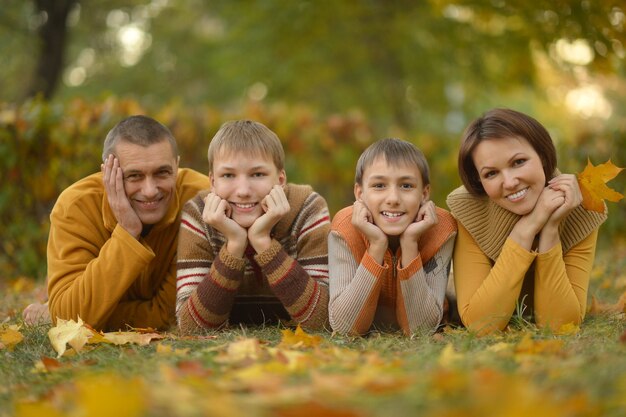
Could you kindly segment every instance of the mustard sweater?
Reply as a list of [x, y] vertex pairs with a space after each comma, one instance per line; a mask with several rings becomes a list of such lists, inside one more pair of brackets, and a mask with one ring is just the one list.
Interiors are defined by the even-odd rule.
[[51, 213], [51, 224], [47, 251], [49, 307], [52, 318], [75, 319], [79, 316], [94, 328], [110, 330], [124, 329], [128, 325], [135, 327], [149, 327], [161, 329], [169, 327], [174, 317], [177, 237], [180, 223], [180, 210], [183, 204], [200, 190], [209, 187], [208, 177], [189, 169], [178, 169], [176, 191], [169, 209], [164, 218], [152, 228], [148, 235], [137, 240], [121, 227], [110, 209], [102, 182], [102, 173], [93, 174], [75, 183], [61, 193]]
[[556, 330], [568, 323], [580, 324], [585, 315], [589, 278], [595, 254], [598, 228], [606, 218], [606, 213], [590, 212], [579, 206], [564, 219], [560, 228], [560, 244], [543, 253], [529, 252], [508, 237], [519, 216], [502, 208], [488, 199], [473, 196], [462, 186], [448, 195], [447, 202], [459, 225], [453, 260], [455, 284], [459, 314], [464, 325], [482, 334], [504, 329], [508, 324], [518, 305], [526, 306], [525, 314], [532, 313], [538, 326], [548, 326]]

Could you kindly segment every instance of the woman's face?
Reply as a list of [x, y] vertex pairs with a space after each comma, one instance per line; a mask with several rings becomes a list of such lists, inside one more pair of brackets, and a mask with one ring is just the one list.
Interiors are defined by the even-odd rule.
[[546, 179], [541, 159], [535, 150], [526, 139], [519, 137], [506, 137], [508, 138], [488, 139], [484, 140], [477, 145], [472, 154], [472, 158], [482, 185], [489, 198], [500, 206], [518, 215], [524, 215], [530, 213], [536, 205], [538, 199], [546, 184]]

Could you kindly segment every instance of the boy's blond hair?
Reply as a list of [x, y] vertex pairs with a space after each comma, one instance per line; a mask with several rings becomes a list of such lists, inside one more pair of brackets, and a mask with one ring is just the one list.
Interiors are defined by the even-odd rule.
[[361, 155], [357, 163], [356, 169], [355, 180], [357, 184], [362, 185], [363, 175], [365, 169], [373, 164], [376, 159], [382, 156], [390, 166], [395, 166], [401, 164], [417, 167], [421, 175], [423, 184], [425, 186], [430, 184], [429, 175], [429, 165], [423, 153], [413, 144], [403, 140], [394, 138], [387, 138], [376, 141], [365, 150]]
[[224, 151], [226, 154], [239, 153], [255, 157], [260, 156], [270, 156], [279, 171], [284, 170], [284, 150], [278, 136], [267, 127], [261, 123], [249, 120], [236, 120], [224, 123], [220, 128], [211, 141], [208, 150], [209, 175], [213, 173], [214, 163], [215, 156]]

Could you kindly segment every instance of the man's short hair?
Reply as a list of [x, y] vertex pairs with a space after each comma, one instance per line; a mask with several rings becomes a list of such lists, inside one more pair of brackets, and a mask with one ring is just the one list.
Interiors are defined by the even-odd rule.
[[409, 166], [416, 166], [421, 174], [423, 185], [425, 186], [430, 184], [429, 175], [429, 168], [427, 160], [421, 150], [411, 143], [400, 139], [392, 138], [387, 138], [376, 141], [365, 150], [361, 155], [357, 163], [356, 169], [355, 180], [357, 184], [362, 185], [363, 176], [365, 169], [372, 165], [381, 155], [389, 165], [396, 166], [401, 164]]
[[236, 120], [227, 122], [222, 125], [209, 144], [208, 153], [209, 174], [213, 173], [215, 158], [220, 152], [225, 152], [226, 154], [239, 153], [252, 156], [270, 156], [279, 171], [284, 169], [284, 161], [285, 157], [282, 145], [277, 135], [263, 124], [255, 121], [247, 120]]
[[119, 140], [145, 147], [166, 140], [171, 144], [174, 157], [178, 157], [178, 150], [175, 138], [167, 127], [152, 118], [142, 115], [133, 115], [121, 121], [110, 130], [106, 137], [103, 148], [102, 158], [104, 162], [108, 156], [113, 153], [116, 145]]

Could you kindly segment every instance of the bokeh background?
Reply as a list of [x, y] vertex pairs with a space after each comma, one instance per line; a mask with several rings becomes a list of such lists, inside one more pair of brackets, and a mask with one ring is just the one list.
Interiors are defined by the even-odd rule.
[[[533, 115], [548, 128], [559, 149], [560, 170], [581, 173], [589, 158], [595, 165], [610, 159], [618, 166], [626, 166], [626, 3], [615, 0], [538, 1], [516, 0], [338, 0], [334, 1], [72, 0], [3, 0], [0, 11], [0, 280], [24, 277], [45, 278], [45, 249], [49, 224], [48, 215], [60, 191], [83, 176], [99, 170], [102, 143], [107, 131], [123, 117], [139, 113], [149, 114], [170, 127], [181, 145], [182, 165], [206, 172], [206, 150], [210, 139], [225, 120], [248, 117], [264, 123], [279, 135], [287, 152], [287, 171], [290, 182], [311, 183], [328, 201], [332, 214], [352, 201], [354, 166], [361, 151], [376, 139], [393, 136], [412, 141], [424, 151], [430, 161], [435, 202], [445, 208], [445, 195], [460, 184], [455, 164], [460, 135], [468, 123], [491, 107], [510, 107]], [[601, 249], [624, 244], [626, 205], [609, 203], [610, 217], [601, 232]], [[609, 184], [623, 194], [626, 190], [623, 174]]]

